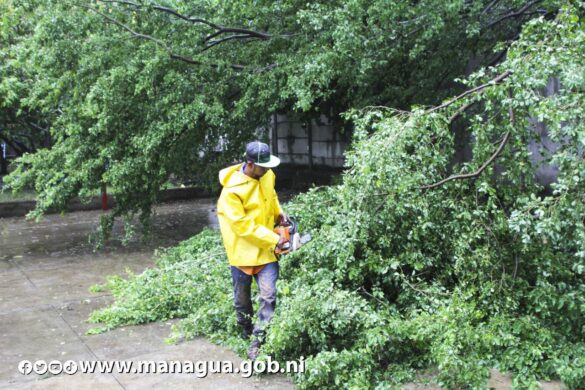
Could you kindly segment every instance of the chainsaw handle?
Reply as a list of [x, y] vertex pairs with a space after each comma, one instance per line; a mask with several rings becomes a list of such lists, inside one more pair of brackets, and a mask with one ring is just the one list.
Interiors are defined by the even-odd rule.
[[288, 216], [284, 213], [280, 213], [282, 214], [279, 214], [276, 221], [276, 225], [281, 226], [289, 226], [291, 225], [291, 221]]

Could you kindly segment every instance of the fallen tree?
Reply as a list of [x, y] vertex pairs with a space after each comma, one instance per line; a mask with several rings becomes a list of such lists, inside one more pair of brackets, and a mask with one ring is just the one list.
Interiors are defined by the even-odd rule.
[[[434, 382], [450, 388], [485, 386], [491, 367], [512, 373], [517, 388], [534, 388], [539, 379], [559, 378], [572, 389], [584, 388], [585, 379], [585, 180], [584, 31], [578, 10], [567, 7], [552, 21], [539, 19], [529, 22], [501, 65], [480, 70], [466, 80], [470, 90], [433, 108], [416, 107], [407, 112], [377, 107], [346, 113], [357, 125], [353, 147], [347, 155], [347, 168], [341, 185], [314, 189], [290, 202], [286, 208], [315, 239], [300, 250], [282, 258], [278, 309], [271, 324], [263, 352], [282, 360], [306, 358], [306, 372], [294, 378], [300, 388], [386, 388], [415, 379], [418, 372], [428, 372]], [[243, 352], [246, 343], [238, 339], [227, 263], [218, 233], [207, 231], [161, 254], [156, 267], [126, 278], [112, 277], [107, 285], [117, 299], [113, 305], [93, 313], [90, 320], [104, 324], [95, 333], [117, 326], [185, 316], [175, 328], [171, 341], [202, 335]], [[473, 159], [453, 165], [454, 137], [449, 125], [461, 120], [472, 140]], [[556, 148], [541, 151], [543, 159], [537, 163], [527, 147], [539, 137], [532, 129], [536, 123], [544, 124]], [[558, 168], [558, 178], [546, 188], [534, 179], [540, 164], [552, 164]], [[553, 96], [542, 92], [552, 78], [559, 79], [560, 89]]]

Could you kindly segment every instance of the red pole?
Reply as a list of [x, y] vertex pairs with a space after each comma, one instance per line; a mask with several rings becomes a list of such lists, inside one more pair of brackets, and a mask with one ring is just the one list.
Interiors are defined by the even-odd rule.
[[102, 209], [103, 211], [107, 211], [108, 210], [108, 206], [107, 201], [108, 203], [107, 196], [107, 186], [105, 182], [101, 184], [101, 190], [102, 198], [101, 196], [102, 204]]

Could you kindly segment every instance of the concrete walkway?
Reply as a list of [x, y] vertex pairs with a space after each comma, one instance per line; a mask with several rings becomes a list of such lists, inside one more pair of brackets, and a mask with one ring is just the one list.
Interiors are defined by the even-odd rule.
[[[157, 207], [152, 238], [146, 246], [135, 239], [125, 248], [116, 240], [110, 241], [104, 250], [94, 253], [91, 245], [87, 243], [87, 234], [95, 228], [100, 212], [93, 211], [47, 216], [41, 223], [27, 222], [20, 218], [0, 218], [0, 388], [21, 389], [36, 388], [115, 389], [176, 388], [219, 389], [293, 389], [292, 381], [281, 375], [245, 378], [237, 374], [211, 374], [202, 379], [192, 374], [99, 374], [21, 375], [17, 369], [19, 361], [54, 360], [90, 360], [166, 361], [229, 360], [239, 366], [241, 359], [231, 351], [208, 342], [202, 338], [168, 346], [163, 340], [170, 335], [171, 322], [158, 323], [121, 328], [100, 335], [86, 336], [85, 332], [94, 325], [85, 322], [90, 312], [113, 301], [109, 294], [93, 294], [87, 291], [91, 285], [105, 282], [106, 275], [123, 275], [126, 269], [138, 273], [153, 264], [152, 254], [155, 247], [172, 245], [193, 235], [203, 227], [216, 225], [213, 199], [200, 199], [195, 201], [167, 204]], [[121, 232], [118, 225], [114, 231]]]

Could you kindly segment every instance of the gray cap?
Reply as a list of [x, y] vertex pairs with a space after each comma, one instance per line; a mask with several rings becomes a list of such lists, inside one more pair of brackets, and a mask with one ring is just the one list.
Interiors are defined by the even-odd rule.
[[255, 141], [247, 144], [246, 149], [245, 157], [256, 165], [267, 168], [272, 168], [278, 166], [280, 163], [280, 159], [273, 155], [271, 155], [269, 146], [265, 143]]

